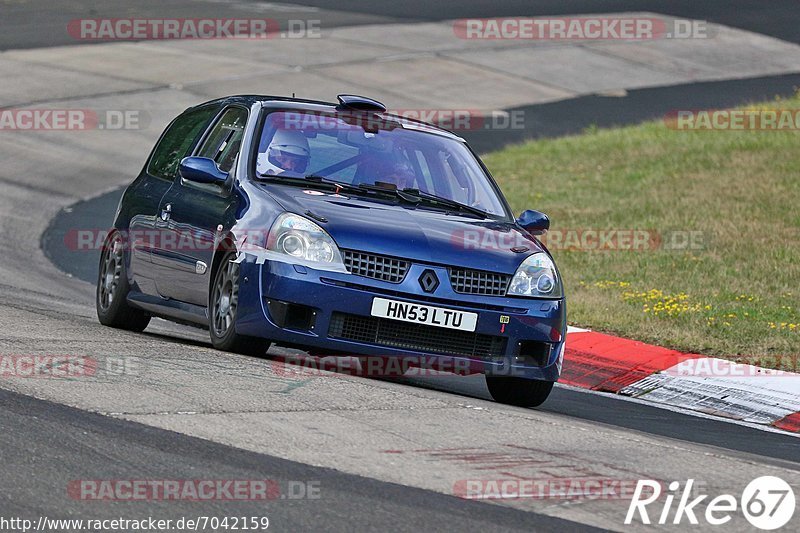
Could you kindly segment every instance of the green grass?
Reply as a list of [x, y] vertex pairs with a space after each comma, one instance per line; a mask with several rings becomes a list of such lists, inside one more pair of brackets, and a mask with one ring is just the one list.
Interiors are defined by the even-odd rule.
[[[515, 210], [537, 209], [551, 216], [551, 230], [580, 229], [646, 229], [663, 235], [674, 230], [702, 231], [704, 244], [700, 250], [601, 251], [553, 250], [567, 289], [569, 323], [676, 349], [736, 359], [751, 356], [800, 356], [800, 131], [676, 131], [660, 121], [630, 127], [606, 130], [589, 129], [582, 135], [526, 143], [486, 155], [485, 160]], [[800, 108], [800, 96], [763, 105], [770, 108]]]

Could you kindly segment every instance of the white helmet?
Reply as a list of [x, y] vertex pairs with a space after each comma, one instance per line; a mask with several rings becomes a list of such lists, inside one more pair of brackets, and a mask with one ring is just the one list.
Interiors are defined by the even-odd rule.
[[279, 174], [285, 171], [301, 174], [306, 171], [310, 157], [310, 151], [308, 141], [305, 135], [299, 130], [280, 129], [275, 132], [266, 153], [259, 154], [258, 161], [258, 172], [263, 175], [268, 174]]

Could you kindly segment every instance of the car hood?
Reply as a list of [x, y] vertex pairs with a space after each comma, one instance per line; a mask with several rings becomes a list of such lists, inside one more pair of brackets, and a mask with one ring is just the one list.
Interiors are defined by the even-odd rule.
[[291, 186], [263, 186], [286, 210], [312, 218], [323, 217], [327, 222], [317, 221], [333, 238], [340, 248], [362, 251], [444, 265], [462, 266], [475, 269], [513, 274], [526, 256], [543, 250], [539, 242], [512, 223], [481, 219], [401, 204], [388, 204], [353, 196], [339, 195]]

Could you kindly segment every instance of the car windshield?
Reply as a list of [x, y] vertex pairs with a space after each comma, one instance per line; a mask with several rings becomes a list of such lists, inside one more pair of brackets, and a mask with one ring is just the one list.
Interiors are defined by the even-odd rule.
[[304, 177], [315, 176], [354, 186], [362, 185], [400, 190], [415, 190], [479, 209], [491, 215], [505, 217], [506, 212], [497, 192], [475, 157], [461, 141], [428, 131], [424, 126], [409, 125], [373, 114], [336, 115], [297, 111], [274, 111], [267, 115], [259, 142], [256, 169], [258, 176]]

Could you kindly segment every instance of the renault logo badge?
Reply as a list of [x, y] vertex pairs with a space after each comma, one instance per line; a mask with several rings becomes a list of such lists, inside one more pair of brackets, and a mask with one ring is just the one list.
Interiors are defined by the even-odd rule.
[[430, 293], [434, 292], [438, 288], [439, 284], [439, 280], [434, 271], [430, 269], [426, 269], [422, 274], [418, 280], [423, 291]]

